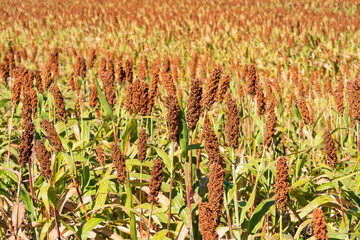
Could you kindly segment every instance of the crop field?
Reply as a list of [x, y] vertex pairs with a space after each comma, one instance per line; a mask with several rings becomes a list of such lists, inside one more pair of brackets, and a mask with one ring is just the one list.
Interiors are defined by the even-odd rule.
[[139, 239], [213, 240], [217, 239], [258, 240], [323, 240], [327, 239], [350, 240], [360, 239], [360, 5], [359, 1], [303, 0], [295, 1], [273, 0], [209, 0], [205, 1], [145, 0], [73, 0], [0, 0], [0, 239], [12, 240], [73, 239]]

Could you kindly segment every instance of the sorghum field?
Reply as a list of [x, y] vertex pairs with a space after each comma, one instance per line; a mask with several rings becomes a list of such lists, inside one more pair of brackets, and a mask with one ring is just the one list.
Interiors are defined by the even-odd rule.
[[140, 0], [123, 1], [85, 0], [81, 1], [59, 0], [0, 0], [0, 239], [22, 240], [31, 239], [195, 239], [213, 240], [218, 239], [316, 239], [360, 239], [360, 61], [360, 5], [358, 1], [303, 0], [295, 1], [272, 0], [210, 1]]

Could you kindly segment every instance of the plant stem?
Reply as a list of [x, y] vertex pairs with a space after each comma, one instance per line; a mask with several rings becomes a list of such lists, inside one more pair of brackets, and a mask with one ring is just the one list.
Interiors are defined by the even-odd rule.
[[193, 238], [192, 233], [192, 223], [191, 210], [190, 193], [190, 188], [189, 179], [190, 179], [189, 175], [186, 170], [186, 161], [184, 161], [185, 180], [186, 192], [187, 204], [189, 219], [188, 218], [189, 224], [189, 230], [190, 240], [194, 239]]
[[58, 220], [57, 215], [56, 207], [54, 205], [54, 216], [56, 225], [57, 233], [58, 240], [62, 239], [61, 238], [60, 235], [61, 237], [60, 233]]
[[[231, 158], [232, 162], [232, 172], [233, 176], [234, 192], [234, 199], [235, 215], [235, 221], [238, 228], [240, 224], [239, 219], [238, 201], [237, 194], [237, 186], [236, 179], [237, 179], [235, 167], [235, 158], [234, 154], [235, 150], [236, 149], [232, 148]], [[240, 231], [236, 233], [236, 236], [239, 237], [240, 235]]]
[[[170, 232], [171, 214], [172, 197], [173, 177], [173, 167], [171, 167], [170, 171], [170, 182], [169, 199], [169, 210], [168, 215], [167, 228], [167, 232], [168, 230], [167, 236], [170, 237]], [[174, 143], [172, 140], [171, 145], [172, 146], [170, 150], [171, 150], [171, 166], [173, 166], [173, 162], [174, 148]]]
[[139, 222], [140, 234], [140, 238], [142, 238], [142, 201], [141, 203], [142, 199], [142, 162], [140, 162], [140, 193], [139, 200], [140, 216]]
[[229, 211], [228, 206], [228, 202], [229, 202], [227, 198], [226, 197], [226, 193], [224, 192], [225, 207], [226, 211], [228, 224], [229, 228], [230, 238], [233, 239], [232, 229], [232, 225]]
[[[22, 168], [20, 168], [19, 178], [18, 185], [17, 194], [17, 198], [16, 203], [18, 207], [19, 205], [19, 201], [21, 185], [22, 177]], [[17, 221], [16, 221], [15, 222], [14, 230], [15, 234], [15, 239], [17, 240], [18, 238], [18, 225]], [[18, 217], [19, 211], [17, 211], [17, 213], [16, 220], [19, 218]], [[17, 208], [19, 209], [19, 207]]]
[[8, 146], [8, 155], [7, 162], [7, 166], [9, 166], [10, 156], [10, 148], [11, 138], [12, 124], [14, 112], [14, 105], [12, 106], [11, 117], [9, 125], [9, 131]]
[[149, 216], [149, 221], [148, 219], [149, 224], [148, 228], [147, 239], [149, 240], [150, 236], [151, 222], [152, 213], [153, 209], [153, 203], [154, 203], [152, 200], [151, 204]]
[[283, 223], [283, 220], [282, 222], [283, 215], [281, 210], [280, 217], [280, 240], [283, 240], [282, 234], [283, 230], [283, 225], [282, 227]]

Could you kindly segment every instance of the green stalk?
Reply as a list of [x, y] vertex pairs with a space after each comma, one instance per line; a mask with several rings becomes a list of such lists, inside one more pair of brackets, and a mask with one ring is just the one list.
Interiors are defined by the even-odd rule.
[[[234, 192], [234, 198], [235, 216], [235, 221], [238, 228], [240, 224], [239, 219], [238, 199], [237, 196], [237, 185], [236, 181], [237, 177], [236, 178], [235, 163], [235, 158], [234, 154], [235, 150], [236, 149], [232, 148], [231, 161], [232, 159], [232, 172], [233, 176]], [[239, 238], [240, 236], [240, 231], [236, 232], [236, 237]]]
[[150, 234], [151, 224], [151, 220], [153, 208], [153, 203], [154, 203], [152, 200], [151, 204], [149, 216], [149, 221], [148, 219], [149, 224], [148, 228], [147, 239], [149, 240]]
[[7, 166], [9, 166], [10, 156], [10, 146], [11, 138], [12, 124], [14, 112], [14, 108], [15, 108], [13, 104], [12, 108], [10, 121], [9, 126], [9, 131], [8, 146], [8, 153], [7, 162]]
[[172, 192], [173, 180], [172, 182], [173, 176], [173, 160], [174, 156], [173, 156], [175, 151], [174, 148], [174, 143], [172, 140], [171, 145], [171, 161], [170, 178], [170, 182], [169, 199], [169, 210], [168, 214], [167, 229], [167, 236], [170, 237], [170, 230], [171, 216], [171, 212], [172, 196]]
[[283, 215], [281, 210], [280, 217], [280, 240], [283, 240], [282, 234], [283, 232], [283, 225], [282, 227], [283, 223], [283, 220], [282, 222]]

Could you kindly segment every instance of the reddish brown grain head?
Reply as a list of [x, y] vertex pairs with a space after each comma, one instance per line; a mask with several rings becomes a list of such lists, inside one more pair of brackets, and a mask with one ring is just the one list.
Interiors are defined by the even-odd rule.
[[190, 79], [192, 79], [196, 78], [196, 73], [198, 65], [198, 54], [196, 53], [194, 53], [192, 59], [190, 67]]
[[132, 102], [131, 100], [134, 109], [141, 115], [146, 115], [148, 111], [148, 101], [149, 87], [147, 83], [138, 79], [136, 79], [133, 84], [132, 88], [132, 92], [131, 96], [132, 98]]
[[261, 88], [260, 83], [257, 83], [256, 92], [257, 111], [257, 114], [260, 118], [266, 111], [266, 100], [263, 92]]
[[280, 157], [279, 157], [276, 163], [276, 174], [274, 187], [275, 189], [275, 199], [278, 209], [285, 210], [288, 202], [289, 186], [289, 176], [288, 171], [289, 169], [288, 164], [288, 160], [286, 157], [282, 156]]
[[179, 131], [179, 114], [180, 110], [178, 100], [176, 95], [170, 95], [166, 98], [167, 116], [167, 123], [169, 131], [169, 138], [173, 140], [174, 141], [178, 141]]
[[67, 115], [65, 107], [65, 102], [62, 94], [60, 90], [56, 84], [54, 83], [53, 83], [50, 89], [52, 93], [54, 100], [56, 108], [57, 114], [57, 119], [60, 121], [64, 121], [66, 122], [68, 118]]
[[343, 91], [344, 89], [344, 85], [342, 80], [340, 80], [338, 84], [337, 90], [336, 93], [336, 98], [335, 96], [337, 110], [340, 115], [343, 115], [344, 113], [344, 102], [343, 104], [344, 95]]
[[54, 126], [52, 123], [45, 119], [43, 119], [41, 123], [41, 126], [45, 131], [47, 135], [47, 137], [50, 141], [51, 143], [54, 147], [57, 152], [64, 150], [62, 143]]
[[254, 64], [253, 64], [249, 66], [249, 69], [247, 75], [246, 74], [247, 80], [247, 93], [250, 95], [255, 96], [256, 92], [257, 78], [256, 68]]
[[22, 84], [25, 80], [27, 76], [27, 71], [25, 67], [23, 66], [19, 66], [21, 67], [17, 67], [14, 71], [14, 81], [13, 85], [12, 90], [11, 102], [16, 106], [19, 104], [20, 100], [22, 85]]
[[300, 98], [299, 103], [299, 107], [302, 119], [306, 124], [313, 124], [313, 118], [312, 118], [309, 110], [307, 106], [306, 102], [304, 98]]
[[318, 208], [315, 208], [313, 214], [313, 218], [312, 222], [314, 234], [313, 234], [316, 240], [328, 240], [328, 235], [327, 228], [325, 220], [325, 217], [322, 210]]
[[227, 91], [228, 91], [231, 79], [231, 76], [229, 75], [224, 75], [220, 82], [218, 91], [216, 97], [216, 102], [220, 103], [221, 102], [222, 102], [224, 98]]
[[265, 135], [263, 139], [264, 144], [269, 148], [272, 142], [276, 132], [277, 118], [274, 112], [275, 111], [268, 111], [268, 114], [266, 122], [266, 128]]
[[22, 124], [24, 126], [28, 125], [27, 124], [32, 122], [32, 116], [33, 108], [31, 104], [31, 99], [29, 91], [25, 92], [24, 92], [22, 100], [22, 108], [21, 112]]
[[114, 81], [114, 74], [110, 71], [105, 71], [107, 72], [102, 72], [100, 76], [101, 79], [103, 84], [104, 94], [107, 101], [112, 108], [116, 103], [116, 95]]
[[98, 94], [96, 84], [93, 84], [92, 89], [91, 87], [90, 97], [90, 101], [89, 105], [92, 109], [93, 108], [97, 105], [98, 99]]
[[151, 171], [151, 177], [149, 186], [150, 190], [149, 196], [148, 200], [151, 202], [155, 202], [158, 195], [161, 189], [161, 184], [164, 178], [162, 176], [163, 169], [164, 165], [161, 158], [157, 158], [159, 159], [155, 160], [154, 164]]
[[32, 154], [33, 142], [33, 140], [35, 132], [35, 127], [33, 123], [32, 122], [28, 122], [24, 127], [24, 130], [21, 137], [21, 142], [19, 148], [19, 163], [21, 168], [23, 168], [28, 161], [29, 161]]
[[196, 79], [191, 79], [190, 88], [190, 94], [188, 102], [188, 109], [186, 113], [186, 117], [189, 129], [194, 130], [199, 119], [201, 113], [202, 107], [201, 108], [202, 90], [202, 81], [204, 81], [200, 78]]
[[211, 123], [209, 118], [206, 114], [203, 132], [205, 138], [205, 142], [204, 147], [208, 155], [208, 160], [209, 158], [210, 165], [215, 162], [221, 165], [222, 165], [222, 159], [220, 155], [220, 150], [218, 140], [216, 136], [215, 132], [211, 126]]
[[39, 92], [39, 93], [43, 93], [43, 89], [44, 90], [41, 76], [41, 72], [38, 70], [37, 70], [33, 71], [33, 73], [36, 81], [36, 85]]
[[157, 96], [158, 96], [159, 89], [158, 84], [159, 86], [159, 68], [155, 66], [152, 72], [152, 77], [151, 77], [149, 94], [148, 98], [147, 115], [150, 115], [154, 104]]
[[86, 63], [85, 58], [81, 57], [82, 56], [77, 56], [75, 61], [74, 70], [74, 77], [76, 78], [78, 75], [81, 78], [85, 78], [86, 76]]
[[145, 129], [141, 129], [139, 133], [138, 142], [137, 149], [138, 147], [138, 160], [143, 162], [144, 161], [146, 160], [146, 156], [147, 144], [146, 142], [147, 134]]
[[216, 231], [216, 225], [213, 217], [212, 210], [210, 203], [206, 202], [200, 202], [199, 205], [199, 230], [203, 240], [211, 240], [218, 239], [218, 235]]
[[6, 87], [8, 84], [8, 79], [10, 76], [9, 69], [7, 65], [8, 64], [3, 62], [1, 63], [0, 64], [0, 77], [2, 78], [2, 82]]
[[335, 167], [338, 162], [337, 153], [334, 140], [333, 139], [328, 129], [326, 129], [324, 133], [324, 145], [326, 152], [326, 164], [332, 168], [336, 168]]
[[46, 148], [44, 143], [40, 140], [39, 139], [36, 143], [36, 156], [40, 164], [40, 169], [41, 173], [45, 179], [47, 179], [51, 178], [52, 173], [51, 172], [51, 163], [50, 156]]
[[88, 68], [91, 69], [94, 67], [95, 61], [97, 56], [96, 55], [96, 51], [95, 49], [91, 49], [89, 52], [88, 59]]
[[239, 115], [240, 111], [236, 103], [237, 102], [233, 100], [231, 95], [230, 92], [227, 92], [226, 97], [226, 107], [227, 105], [226, 113], [227, 121], [225, 127], [225, 132], [228, 144], [230, 146], [237, 148], [239, 144], [240, 130], [240, 117]]
[[355, 79], [347, 82], [347, 90], [349, 105], [349, 111], [354, 120], [360, 120], [360, 79]]
[[203, 109], [211, 109], [212, 106], [215, 101], [215, 98], [218, 90], [219, 84], [221, 77], [223, 69], [219, 66], [216, 66], [210, 75], [210, 77], [205, 80], [205, 92], [204, 90], [202, 101], [203, 99], [202, 105]]
[[105, 163], [105, 155], [103, 150], [101, 146], [102, 145], [97, 145], [96, 148], [96, 157], [98, 158], [96, 158], [99, 164], [104, 165]]
[[119, 144], [113, 143], [111, 147], [111, 155], [113, 162], [117, 172], [117, 178], [119, 183], [124, 183], [126, 179], [126, 170], [125, 157], [121, 151], [118, 145]]
[[125, 68], [126, 82], [131, 83], [132, 83], [133, 79], [133, 60], [130, 58], [125, 61]]
[[47, 63], [43, 66], [41, 74], [42, 72], [43, 86], [43, 90], [48, 89], [51, 84], [53, 80], [52, 76], [51, 75], [51, 65], [48, 63]]
[[212, 215], [216, 225], [217, 226], [219, 225], [222, 214], [223, 203], [224, 193], [223, 181], [224, 181], [225, 172], [222, 165], [217, 162], [213, 162], [211, 165], [210, 170], [210, 177], [208, 185], [208, 201], [212, 210]]

